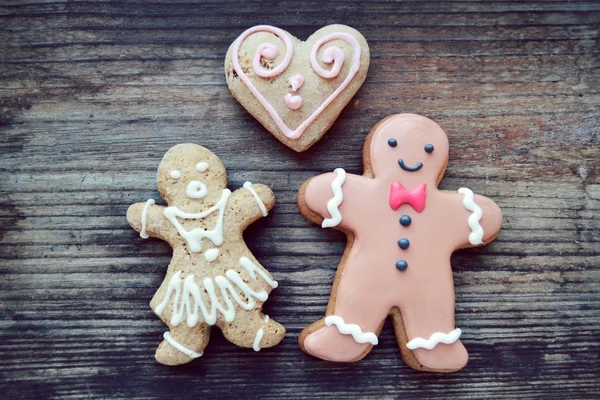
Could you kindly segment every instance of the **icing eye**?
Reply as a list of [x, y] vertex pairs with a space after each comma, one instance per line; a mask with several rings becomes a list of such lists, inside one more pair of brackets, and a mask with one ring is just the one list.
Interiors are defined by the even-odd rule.
[[428, 153], [432, 153], [434, 150], [434, 146], [431, 144], [427, 144], [426, 146], [425, 144], [424, 150]]
[[209, 164], [206, 162], [200, 162], [196, 164], [196, 167], [195, 167], [198, 172], [204, 172], [209, 168]]
[[181, 178], [181, 174], [180, 172], [176, 170], [172, 170], [171, 172], [170, 170], [170, 177], [174, 179], [179, 179]]
[[397, 140], [395, 139], [389, 139], [388, 141], [388, 145], [391, 147], [396, 147], [397, 145]]

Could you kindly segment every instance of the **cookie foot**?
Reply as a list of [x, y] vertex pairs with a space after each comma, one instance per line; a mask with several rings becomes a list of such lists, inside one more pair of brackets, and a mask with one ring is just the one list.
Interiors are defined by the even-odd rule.
[[266, 315], [258, 314], [253, 312], [241, 313], [236, 317], [236, 321], [226, 325], [221, 328], [224, 335], [229, 341], [241, 347], [252, 348], [256, 351], [260, 351], [260, 349], [272, 347], [278, 344], [284, 338], [286, 330], [281, 324], [271, 319]]
[[[300, 339], [301, 341], [300, 345], [304, 351], [311, 355], [328, 361], [345, 362], [352, 362], [357, 361], [366, 356], [372, 347], [371, 343], [358, 343], [351, 334], [342, 334], [336, 326], [324, 326], [324, 322], [317, 322], [323, 326], [305, 336], [301, 335]], [[306, 331], [310, 332], [312, 327], [308, 327]]]
[[156, 359], [159, 363], [172, 366], [184, 364], [202, 356], [202, 352], [199, 353], [189, 348], [178, 342], [171, 336], [170, 332], [165, 332], [163, 336], [164, 339], [157, 349], [155, 356]]
[[431, 351], [424, 348], [415, 349], [412, 352], [414, 356], [420, 365], [417, 369], [427, 370], [439, 372], [452, 372], [460, 370], [467, 364], [468, 358], [468, 353], [465, 347], [459, 340], [451, 344], [447, 344], [441, 343], [435, 346]]
[[267, 348], [272, 347], [276, 345], [283, 339], [285, 332], [285, 328], [280, 324], [272, 320], [271, 321], [267, 315], [264, 320], [265, 325], [257, 330], [252, 346], [255, 351], [259, 351], [263, 348]]

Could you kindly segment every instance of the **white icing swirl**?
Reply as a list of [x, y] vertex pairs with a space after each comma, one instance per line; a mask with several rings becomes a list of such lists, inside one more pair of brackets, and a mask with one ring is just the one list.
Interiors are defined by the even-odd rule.
[[378, 345], [378, 339], [376, 334], [372, 332], [363, 332], [359, 325], [355, 324], [346, 324], [342, 317], [333, 315], [325, 317], [325, 323], [328, 327], [334, 325], [335, 325], [340, 333], [346, 335], [352, 335], [353, 339], [358, 343], [362, 344], [367, 343], [374, 345]]
[[463, 200], [463, 205], [467, 210], [472, 212], [468, 219], [468, 224], [472, 232], [469, 235], [469, 243], [473, 245], [477, 245], [483, 243], [482, 239], [485, 232], [479, 222], [483, 216], [482, 209], [475, 203], [474, 198], [474, 194], [470, 189], [466, 188], [460, 188], [458, 191], [459, 194], [464, 195]]
[[339, 207], [343, 200], [343, 195], [342, 186], [346, 179], [346, 174], [345, 170], [341, 168], [338, 168], [333, 171], [336, 173], [336, 178], [332, 182], [331, 186], [334, 197], [328, 201], [327, 208], [332, 218], [325, 218], [322, 223], [322, 228], [330, 227], [334, 227], [338, 225], [342, 221], [342, 217], [340, 212]]

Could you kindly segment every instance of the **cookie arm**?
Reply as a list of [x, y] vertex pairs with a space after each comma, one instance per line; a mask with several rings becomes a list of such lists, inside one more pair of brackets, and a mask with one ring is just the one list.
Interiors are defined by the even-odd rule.
[[139, 233], [142, 238], [153, 237], [168, 241], [168, 236], [174, 231], [174, 227], [170, 223], [164, 216], [163, 214], [165, 207], [154, 204], [152, 200], [147, 201], [149, 202], [132, 204], [127, 211], [127, 219], [131, 227]]
[[452, 203], [452, 208], [461, 222], [448, 226], [451, 230], [452, 236], [458, 242], [454, 243], [456, 247], [468, 247], [484, 245], [494, 240], [501, 228], [503, 216], [499, 206], [492, 200], [486, 197], [479, 195], [475, 195], [470, 189], [462, 188], [457, 193], [453, 193], [448, 195], [447, 201]]
[[303, 215], [313, 222], [319, 224], [323, 227], [336, 227], [352, 229], [351, 214], [347, 211], [352, 208], [351, 202], [358, 203], [357, 196], [350, 196], [350, 198], [344, 198], [349, 192], [356, 193], [348, 188], [366, 188], [363, 192], [368, 190], [370, 179], [364, 177], [346, 173], [343, 169], [339, 168], [333, 172], [324, 174], [311, 178], [305, 182], [301, 187], [298, 194], [298, 205]]
[[268, 211], [274, 207], [275, 203], [275, 197], [273, 192], [268, 186], [261, 184], [254, 184], [246, 182], [243, 187], [234, 191], [229, 199], [227, 207], [229, 211], [226, 215], [234, 215], [242, 225], [242, 229], [260, 218], [268, 215]]

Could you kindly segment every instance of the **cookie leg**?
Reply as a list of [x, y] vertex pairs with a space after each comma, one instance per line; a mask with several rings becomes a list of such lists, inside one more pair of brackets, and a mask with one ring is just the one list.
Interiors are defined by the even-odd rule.
[[221, 327], [224, 336], [231, 342], [241, 347], [252, 348], [256, 351], [277, 345], [283, 338], [285, 334], [285, 328], [280, 324], [262, 313], [252, 310], [248, 311], [242, 310], [237, 310], [235, 319], [229, 323], [224, 323]]
[[[300, 335], [299, 342], [302, 350], [316, 357], [327, 360], [341, 362], [349, 362], [358, 361], [368, 354], [374, 345], [378, 343], [378, 335], [390, 308], [382, 304], [376, 304], [376, 290], [365, 288], [361, 290], [353, 290], [352, 284], [346, 279], [352, 275], [352, 269], [347, 266], [344, 272], [344, 276], [341, 280], [334, 298], [335, 304], [332, 310], [328, 308], [328, 316], [304, 329]], [[367, 287], [370, 282], [366, 282]]]
[[166, 365], [178, 365], [190, 362], [194, 359], [202, 356], [204, 350], [208, 344], [210, 333], [210, 326], [205, 324], [199, 324], [191, 328], [185, 324], [181, 324], [172, 328], [163, 335], [164, 339], [157, 349], [155, 356], [157, 361]]
[[461, 331], [455, 327], [454, 313], [455, 301], [453, 285], [446, 287], [438, 287], [429, 291], [424, 288], [419, 293], [418, 298], [414, 298], [401, 304], [398, 309], [393, 309], [392, 314], [396, 335], [404, 361], [414, 369], [442, 372], [450, 372], [459, 370], [466, 365], [468, 358], [468, 353], [459, 339]]

